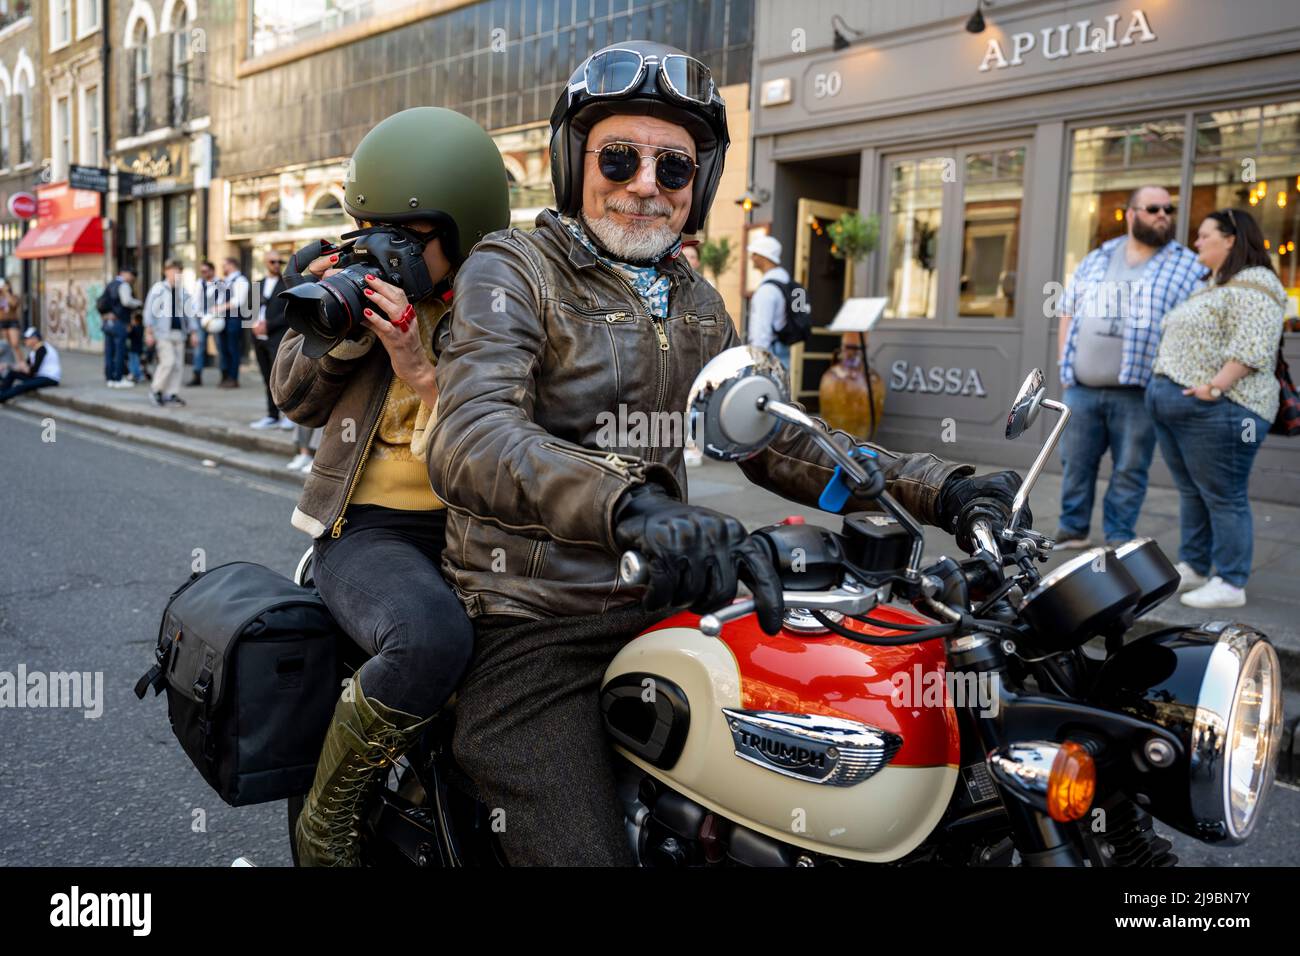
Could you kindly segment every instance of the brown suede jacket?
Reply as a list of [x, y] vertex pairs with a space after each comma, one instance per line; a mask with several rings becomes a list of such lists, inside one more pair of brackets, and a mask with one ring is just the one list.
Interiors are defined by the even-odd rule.
[[[671, 282], [667, 321], [653, 318], [627, 280], [597, 259], [547, 210], [530, 233], [514, 229], [493, 233], [478, 245], [457, 276], [452, 318], [438, 361], [439, 408], [427, 449], [431, 486], [449, 508], [444, 570], [472, 616], [500, 614], [526, 618], [590, 615], [636, 601], [640, 594], [620, 585], [612, 518], [617, 501], [630, 486], [656, 481], [681, 500], [688, 496], [682, 443], [630, 432], [610, 443], [609, 416], [656, 421], [666, 412], [682, 411], [696, 374], [716, 353], [740, 343], [719, 294], [680, 258], [662, 265]], [[751, 480], [797, 502], [814, 506], [835, 467], [811, 439], [787, 426], [764, 452], [740, 466]], [[874, 444], [891, 493], [918, 519], [934, 524], [939, 489], [949, 475], [974, 470], [927, 454], [894, 454]], [[847, 448], [857, 441], [837, 430], [834, 439]], [[849, 501], [846, 512], [872, 507], [864, 501]]]
[[[324, 427], [319, 448], [292, 519], [293, 526], [317, 539], [327, 532], [338, 538], [346, 522], [346, 508], [364, 465], [387, 402], [394, 373], [387, 352], [368, 329], [356, 340], [345, 341], [317, 360], [302, 354], [302, 336], [292, 329], [286, 333], [274, 360], [270, 385], [273, 398], [284, 415], [296, 423], [311, 427]], [[432, 411], [422, 404], [417, 415], [411, 449], [418, 459], [424, 457]], [[418, 303], [416, 308], [421, 325], [435, 326], [447, 308], [440, 300]]]

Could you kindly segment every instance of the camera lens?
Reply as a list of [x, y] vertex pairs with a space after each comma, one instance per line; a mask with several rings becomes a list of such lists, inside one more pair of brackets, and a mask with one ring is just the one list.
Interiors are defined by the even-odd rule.
[[303, 353], [312, 359], [322, 356], [342, 340], [357, 336], [364, 305], [365, 274], [374, 268], [357, 262], [340, 272], [314, 283], [308, 282], [283, 291], [281, 295], [287, 298], [286, 317], [288, 325], [304, 337]]

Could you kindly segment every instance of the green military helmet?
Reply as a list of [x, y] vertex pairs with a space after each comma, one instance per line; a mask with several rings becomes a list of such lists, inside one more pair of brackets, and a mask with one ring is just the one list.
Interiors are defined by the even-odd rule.
[[486, 234], [510, 226], [508, 178], [502, 158], [492, 138], [468, 117], [445, 108], [419, 107], [398, 112], [381, 121], [359, 142], [346, 171], [344, 207], [350, 216], [373, 223], [399, 223], [426, 220], [436, 224], [445, 255], [457, 265]]

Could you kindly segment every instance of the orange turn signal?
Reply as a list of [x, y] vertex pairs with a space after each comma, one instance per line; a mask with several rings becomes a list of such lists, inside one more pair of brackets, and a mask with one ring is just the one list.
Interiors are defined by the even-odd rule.
[[1096, 790], [1096, 770], [1093, 758], [1081, 745], [1067, 740], [1062, 745], [1052, 765], [1048, 784], [1047, 807], [1050, 817], [1059, 822], [1069, 822], [1082, 818], [1091, 806]]

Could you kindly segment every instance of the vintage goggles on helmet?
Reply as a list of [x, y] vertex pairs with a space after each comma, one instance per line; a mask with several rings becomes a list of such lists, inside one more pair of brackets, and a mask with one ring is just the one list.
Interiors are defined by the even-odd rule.
[[657, 73], [657, 86], [662, 93], [681, 102], [707, 106], [712, 102], [715, 88], [709, 67], [699, 60], [683, 54], [672, 54], [661, 57], [644, 55], [632, 49], [613, 49], [598, 52], [589, 58], [584, 68], [582, 81], [569, 87], [569, 103], [573, 101], [575, 94], [584, 93], [591, 98], [615, 98], [627, 95], [641, 85], [650, 67], [655, 66]]

